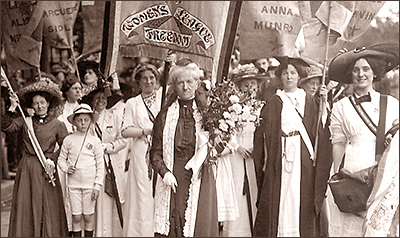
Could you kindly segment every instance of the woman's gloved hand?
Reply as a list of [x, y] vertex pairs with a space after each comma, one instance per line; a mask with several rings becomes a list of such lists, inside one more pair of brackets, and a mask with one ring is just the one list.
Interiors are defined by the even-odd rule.
[[174, 193], [176, 192], [176, 188], [178, 185], [175, 177], [171, 172], [167, 172], [164, 176], [163, 180], [166, 185], [171, 187], [172, 188]]

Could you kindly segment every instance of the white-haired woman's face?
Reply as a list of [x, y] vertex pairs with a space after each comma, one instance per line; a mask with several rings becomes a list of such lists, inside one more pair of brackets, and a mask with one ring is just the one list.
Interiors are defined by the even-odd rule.
[[196, 91], [198, 87], [198, 80], [193, 73], [192, 75], [189, 70], [185, 70], [174, 76], [177, 77], [173, 80], [174, 84], [174, 87], [179, 98], [183, 100], [188, 100], [194, 97]]

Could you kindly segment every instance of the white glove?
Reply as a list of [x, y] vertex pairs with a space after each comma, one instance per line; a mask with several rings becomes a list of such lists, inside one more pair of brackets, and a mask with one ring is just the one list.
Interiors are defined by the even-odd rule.
[[19, 99], [17, 95], [14, 93], [10, 93], [10, 97], [9, 97], [11, 105], [10, 106], [8, 110], [11, 112], [15, 112], [15, 110], [17, 107], [19, 103]]
[[178, 185], [175, 177], [171, 172], [167, 172], [164, 176], [163, 180], [166, 185], [171, 187], [173, 189], [174, 193], [176, 192], [176, 188]]

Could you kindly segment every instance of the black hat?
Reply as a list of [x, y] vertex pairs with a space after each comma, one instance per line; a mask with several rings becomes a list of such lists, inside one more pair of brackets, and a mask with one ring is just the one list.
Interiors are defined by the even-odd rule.
[[380, 43], [365, 47], [357, 48], [351, 51], [346, 52], [337, 56], [331, 60], [328, 71], [329, 78], [340, 83], [351, 84], [354, 82], [348, 77], [348, 73], [351, 69], [354, 62], [361, 58], [367, 57], [371, 57], [380, 59], [386, 62], [386, 66], [384, 70], [385, 73], [396, 67], [398, 65], [399, 55], [399, 42], [387, 42], [383, 43]]
[[[275, 72], [276, 72], [276, 75], [280, 75], [283, 69], [287, 69], [288, 65], [290, 64], [295, 65], [301, 68], [309, 67], [310, 65], [304, 59], [297, 57], [279, 56], [274, 56], [280, 63]], [[303, 74], [302, 72], [298, 72], [301, 74]], [[304, 68], [304, 74], [305, 74], [305, 70]], [[305, 75], [303, 76], [305, 77], [307, 75]]]
[[97, 62], [93, 61], [81, 61], [77, 63], [78, 68], [80, 77], [81, 77], [82, 82], [87, 69], [92, 69], [97, 74], [99, 71], [99, 64]]
[[304, 59], [296, 57], [280, 56], [274, 56], [280, 63], [281, 64], [277, 67], [283, 67], [281, 68], [286, 69], [288, 65], [288, 64], [292, 64], [299, 65], [304, 67], [308, 67], [311, 65], [304, 60]]

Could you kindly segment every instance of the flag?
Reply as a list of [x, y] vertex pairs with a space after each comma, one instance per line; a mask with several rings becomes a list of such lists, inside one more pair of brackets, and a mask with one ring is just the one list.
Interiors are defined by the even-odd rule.
[[38, 1], [34, 2], [28, 1], [1, 1], [1, 18], [2, 40], [4, 45], [6, 56], [6, 63], [9, 71], [13, 72], [17, 70], [21, 70], [40, 67], [40, 58], [42, 47], [42, 31], [43, 25], [41, 20], [42, 16], [42, 7], [45, 2]]
[[82, 55], [88, 55], [88, 54], [101, 51], [102, 43], [103, 31], [100, 29], [103, 29], [104, 14], [105, 6], [105, 1], [82, 1], [82, 8], [81, 15], [83, 23], [83, 46]]
[[[327, 30], [328, 32], [327, 23], [329, 2], [321, 1], [299, 1], [299, 6], [303, 24], [301, 33], [298, 40], [302, 41], [300, 45], [302, 45], [300, 56], [312, 59], [317, 62], [322, 64], [325, 59], [325, 52], [327, 47], [328, 47], [328, 59], [333, 58], [344, 45], [345, 41], [338, 41], [338, 38], [342, 35], [331, 27], [328, 46], [327, 46]], [[348, 10], [338, 7], [337, 3], [331, 3], [337, 7], [335, 8], [331, 7], [331, 15], [330, 22], [336, 22], [332, 25], [334, 26], [339, 24], [337, 22], [342, 21], [342, 22], [349, 21], [348, 17], [341, 18], [339, 14], [340, 13], [339, 9], [342, 9], [345, 14], [349, 14]], [[352, 4], [346, 4], [347, 7]], [[339, 31], [338, 27], [334, 27]]]
[[372, 20], [374, 19], [376, 15], [385, 3], [387, 1], [356, 1], [354, 10], [351, 19], [346, 28], [344, 32], [343, 36], [346, 41], [355, 41], [361, 37], [362, 35], [370, 25]]
[[328, 26], [328, 18], [329, 6], [331, 3], [330, 18], [330, 23], [329, 21], [330, 28], [338, 33], [342, 36], [344, 33], [352, 17], [353, 12], [355, 7], [355, 1], [323, 1], [315, 15], [324, 25]]
[[[114, 13], [110, 13], [110, 16], [114, 15], [114, 30], [112, 51], [117, 50], [118, 60], [127, 57], [132, 57], [145, 56], [162, 60], [166, 59], [168, 50], [176, 51], [177, 59], [188, 58], [194, 61], [202, 68], [216, 73], [219, 57], [224, 39], [225, 28], [230, 27], [226, 24], [229, 11], [230, 1], [129, 1], [118, 1], [111, 3], [111, 7], [115, 2]], [[117, 66], [122, 67], [124, 62], [116, 63]]]
[[328, 52], [328, 58], [332, 58], [336, 55], [339, 50], [343, 48], [345, 41], [337, 41], [338, 35], [334, 33], [329, 35], [329, 44], [330, 45], [326, 46], [327, 42], [326, 38], [327, 36], [327, 27], [323, 24], [317, 19], [314, 19], [314, 21], [309, 22], [303, 25], [302, 31], [304, 40], [304, 47], [302, 52], [300, 56], [312, 59], [317, 62], [323, 64], [325, 56], [326, 47], [329, 47]]
[[239, 47], [241, 54], [241, 60], [251, 60], [259, 58], [288, 55], [292, 57], [295, 53], [295, 42], [302, 26], [301, 17], [299, 10], [299, 6], [297, 1], [243, 1], [239, 22], [238, 30], [239, 38]]
[[43, 5], [43, 32], [44, 36], [48, 38], [50, 43], [52, 47], [62, 49], [69, 49], [73, 46], [72, 39], [73, 33], [73, 29], [78, 11], [80, 2], [78, 1], [45, 1]]

